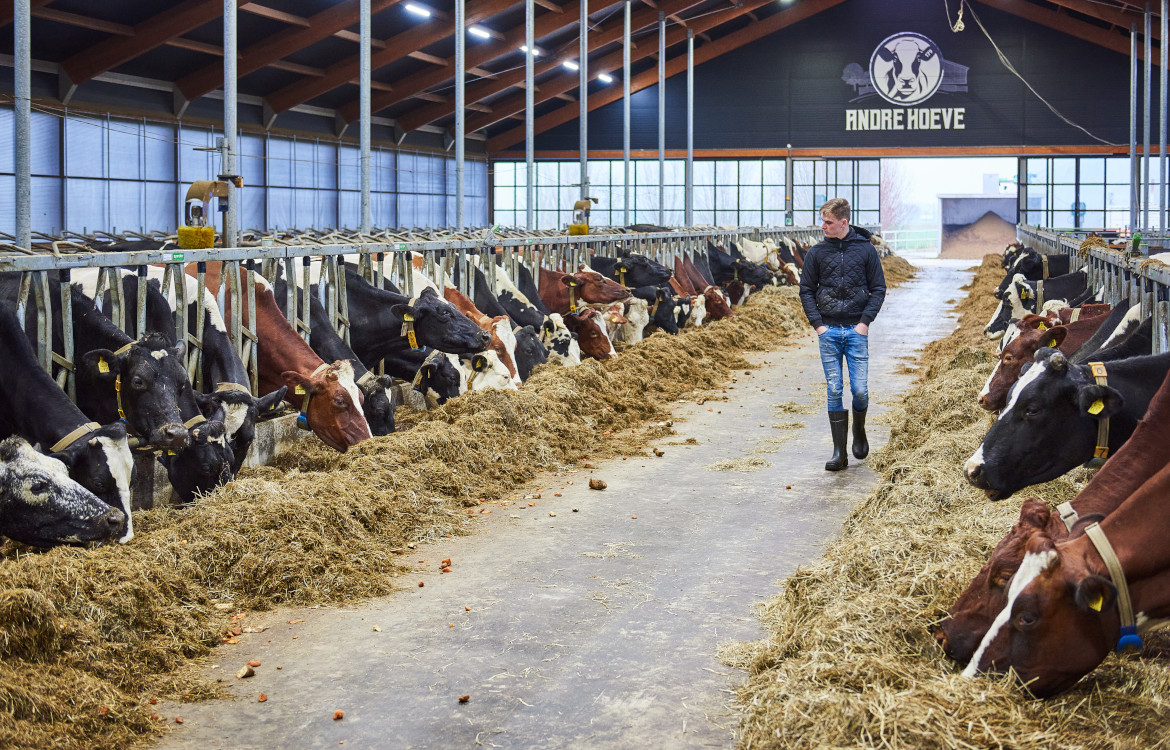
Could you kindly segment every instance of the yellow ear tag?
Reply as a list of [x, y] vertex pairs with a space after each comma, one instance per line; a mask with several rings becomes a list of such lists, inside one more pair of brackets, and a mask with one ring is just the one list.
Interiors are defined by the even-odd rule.
[[108, 364], [104, 358], [99, 358], [98, 363], [98, 368], [99, 372], [104, 374], [110, 372], [110, 368]]
[[1104, 408], [1104, 404], [1101, 399], [1096, 400], [1088, 407], [1087, 412], [1092, 415], [1096, 415], [1101, 413]]
[[408, 313], [403, 316], [404, 323], [405, 322], [413, 322], [414, 320], [413, 315], [412, 315]]
[[1044, 331], [1048, 330], [1048, 326], [1044, 323], [1042, 322], [1038, 324], [1036, 329], [1040, 331]]
[[302, 385], [296, 385], [294, 388], [294, 394], [299, 395], [305, 395], [305, 390]]
[[1023, 289], [1019, 291], [1019, 296], [1021, 300], [1025, 300], [1029, 298], [1029, 294], [1027, 290]]
[[1088, 603], [1088, 606], [1093, 610], [1097, 612], [1101, 612], [1103, 605], [1103, 596], [1099, 593], [1094, 600]]

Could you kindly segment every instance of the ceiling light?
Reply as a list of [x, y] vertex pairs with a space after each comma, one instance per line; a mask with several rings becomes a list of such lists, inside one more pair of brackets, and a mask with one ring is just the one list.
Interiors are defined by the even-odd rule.
[[432, 11], [428, 8], [409, 2], [404, 5], [405, 10], [416, 15], [426, 18], [431, 17]]
[[[539, 48], [535, 48], [533, 52], [533, 56], [540, 57], [542, 53]], [[529, 51], [527, 45], [523, 45], [520, 47], [520, 51], [527, 53]]]
[[474, 36], [484, 39], [491, 39], [491, 34], [486, 30], [478, 26], [468, 26], [468, 32]]
[[598, 80], [605, 84], [609, 84], [613, 82], [613, 78], [609, 75], [604, 73], [598, 74]]
[[579, 71], [579, 65], [573, 61], [567, 60], [562, 63], [564, 67], [571, 71]]

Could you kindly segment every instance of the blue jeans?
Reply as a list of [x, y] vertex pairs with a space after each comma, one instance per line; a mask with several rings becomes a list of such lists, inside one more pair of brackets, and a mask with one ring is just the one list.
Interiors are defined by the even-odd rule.
[[868, 372], [868, 337], [857, 333], [852, 326], [830, 326], [828, 330], [818, 336], [821, 359], [827, 383], [827, 399], [829, 411], [840, 411], [844, 409], [842, 400], [843, 392], [842, 358], [848, 366], [853, 411], [865, 411], [868, 406], [867, 376]]

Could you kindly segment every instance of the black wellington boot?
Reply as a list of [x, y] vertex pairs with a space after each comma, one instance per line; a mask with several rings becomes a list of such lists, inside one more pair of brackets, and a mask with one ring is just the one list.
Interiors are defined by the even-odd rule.
[[828, 411], [834, 447], [834, 454], [825, 465], [826, 471], [837, 471], [844, 470], [848, 465], [846, 449], [849, 418], [848, 411]]
[[867, 410], [853, 410], [853, 427], [852, 431], [853, 437], [852, 453], [859, 460], [867, 457], [869, 450], [869, 446], [865, 432], [865, 422]]

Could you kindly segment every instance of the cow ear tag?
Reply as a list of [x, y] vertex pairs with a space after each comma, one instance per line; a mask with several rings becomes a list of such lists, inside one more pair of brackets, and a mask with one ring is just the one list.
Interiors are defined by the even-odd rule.
[[404, 314], [403, 318], [404, 322], [413, 322], [414, 320], [413, 315], [408, 313]]
[[1088, 407], [1087, 412], [1092, 415], [1097, 415], [1101, 413], [1104, 409], [1104, 404], [1101, 399], [1097, 399]]
[[407, 331], [408, 343], [412, 350], [417, 350], [420, 348], [418, 344], [417, 338], [413, 326]]
[[1044, 323], [1042, 322], [1037, 325], [1037, 330], [1041, 331], [1045, 331], [1048, 330], [1048, 326]]
[[1088, 606], [1095, 612], [1101, 612], [1103, 605], [1103, 597], [1099, 592], [1092, 601], [1088, 602]]
[[298, 384], [294, 388], [294, 394], [299, 395], [305, 395], [305, 390], [303, 386]]
[[110, 368], [109, 365], [104, 358], [99, 357], [98, 364], [98, 368], [99, 372], [104, 374], [110, 372]]

